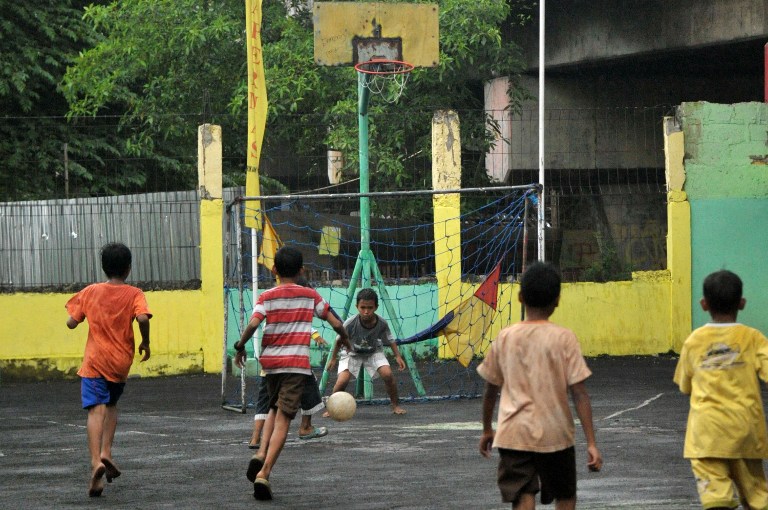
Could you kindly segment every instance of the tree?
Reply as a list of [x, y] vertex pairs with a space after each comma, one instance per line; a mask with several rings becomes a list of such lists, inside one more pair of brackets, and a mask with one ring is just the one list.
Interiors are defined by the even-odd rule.
[[[117, 114], [124, 138], [123, 155], [155, 159], [164, 173], [193, 188], [194, 180], [183, 163], [194, 151], [195, 131], [200, 118], [224, 125], [226, 154], [244, 154], [247, 91], [245, 77], [244, 0], [179, 0], [161, 3], [150, 0], [119, 0], [111, 4], [86, 8], [85, 19], [91, 25], [98, 43], [80, 55], [66, 73], [62, 88], [70, 104], [70, 116]], [[483, 81], [495, 76], [516, 75], [521, 66], [515, 45], [501, 39], [503, 25], [519, 22], [509, 3], [496, 0], [444, 0], [440, 1], [441, 61], [436, 69], [415, 70], [398, 106], [371, 103], [371, 137], [377, 147], [372, 184], [373, 189], [422, 187], [429, 179], [423, 168], [428, 168], [431, 116], [436, 107], [475, 112], [462, 119], [463, 141], [481, 155], [490, 142], [490, 127], [482, 110]], [[324, 154], [326, 146], [346, 151], [351, 168], [356, 164], [357, 144], [355, 71], [350, 68], [322, 68], [313, 63], [311, 13], [295, 1], [289, 16], [284, 0], [263, 0], [262, 41], [270, 109], [261, 165], [267, 168], [281, 153]], [[244, 173], [244, 156], [224, 160], [227, 183], [242, 183]], [[319, 162], [302, 168], [298, 175], [324, 174]], [[416, 133], [414, 145], [406, 148], [401, 135], [405, 129]], [[470, 172], [470, 183], [484, 178], [484, 170], [479, 165]], [[398, 116], [400, 123], [383, 121]]]
[[[66, 69], [80, 49], [94, 43], [87, 25], [82, 20], [82, 9], [89, 1], [58, 0], [38, 2], [0, 2], [0, 53], [3, 63], [0, 67], [0, 111], [4, 112], [0, 124], [0, 153], [4, 162], [0, 167], [0, 198], [8, 200], [56, 196], [57, 190], [64, 188], [64, 144], [70, 141], [70, 127], [64, 117], [68, 110], [68, 104], [56, 88]], [[104, 143], [84, 133], [73, 145], [78, 144], [87, 154], [87, 147]], [[74, 164], [71, 170], [75, 174], [78, 170]]]

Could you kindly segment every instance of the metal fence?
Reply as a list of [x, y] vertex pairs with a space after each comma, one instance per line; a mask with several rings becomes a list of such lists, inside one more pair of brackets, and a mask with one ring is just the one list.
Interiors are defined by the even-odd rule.
[[[551, 109], [546, 112], [547, 259], [559, 265], [566, 280], [612, 280], [629, 278], [632, 271], [666, 268], [666, 216], [662, 118], [675, 112], [669, 105], [645, 108]], [[175, 191], [122, 196], [0, 203], [0, 291], [41, 290], [75, 287], [103, 278], [98, 255], [100, 246], [110, 241], [124, 241], [135, 254], [131, 281], [146, 288], [181, 288], [199, 285], [199, 205], [196, 191]], [[518, 185], [537, 182], [538, 111], [531, 110], [513, 111], [485, 111], [486, 116], [496, 120], [499, 137], [490, 152], [470, 136], [462, 139], [463, 186], [478, 186], [478, 181], [464, 182], [468, 176], [480, 177], [488, 173], [503, 177], [499, 184]], [[348, 159], [343, 185], [329, 186], [329, 154], [322, 144], [306, 147], [298, 143], [292, 151], [285, 147], [268, 147], [263, 157], [262, 174], [293, 190], [357, 191], [354, 156], [356, 149], [340, 156]], [[401, 133], [406, 182], [381, 172], [375, 136], [371, 149], [372, 189], [428, 189], [431, 170], [429, 143], [429, 116], [403, 111], [379, 115], [373, 123]], [[313, 116], [284, 116], [269, 126], [275, 132], [291, 131], [293, 126], [314, 126], [319, 133], [329, 132], [328, 120]], [[225, 190], [225, 204], [243, 191], [239, 187]], [[479, 112], [458, 112], [461, 119], [476, 119]], [[381, 212], [381, 217], [404, 214], [400, 208]]]
[[122, 242], [131, 248], [133, 256], [132, 282], [147, 288], [199, 287], [200, 271], [199, 248], [199, 203], [196, 191], [78, 199], [0, 203], [0, 291], [50, 291], [76, 288], [104, 278], [100, 265], [99, 249], [108, 242]]

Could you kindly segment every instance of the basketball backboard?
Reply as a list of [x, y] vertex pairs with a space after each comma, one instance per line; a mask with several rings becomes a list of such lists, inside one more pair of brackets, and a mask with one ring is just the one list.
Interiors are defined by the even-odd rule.
[[313, 9], [314, 35], [314, 58], [317, 65], [332, 66], [353, 65], [370, 60], [375, 57], [408, 62], [416, 67], [435, 67], [439, 61], [439, 28], [437, 4], [342, 2], [315, 2]]

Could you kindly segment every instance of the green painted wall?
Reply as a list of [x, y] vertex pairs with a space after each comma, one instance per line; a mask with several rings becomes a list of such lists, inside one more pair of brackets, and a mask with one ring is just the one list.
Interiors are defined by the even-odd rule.
[[[426, 329], [439, 319], [437, 315], [437, 289], [434, 283], [415, 286], [404, 285], [391, 288], [389, 292], [396, 292], [397, 297], [391, 297], [398, 300], [395, 310], [408, 310], [408, 316], [403, 318], [401, 323], [405, 337]], [[229, 313], [231, 318], [227, 321], [227, 344], [230, 354], [234, 356], [233, 344], [239, 339], [242, 329], [238, 322], [240, 306], [238, 292], [231, 292]], [[331, 305], [335, 311], [341, 315], [346, 301], [346, 289], [317, 287], [316, 289]], [[314, 319], [314, 326], [322, 334], [324, 339], [329, 342], [335, 338], [335, 332], [325, 323], [318, 319]], [[425, 353], [437, 345], [437, 340], [414, 344], [411, 348], [414, 355]], [[321, 366], [321, 350], [313, 345], [311, 356], [311, 363], [315, 366]], [[246, 289], [244, 298], [247, 308], [252, 306], [252, 290]], [[391, 323], [385, 308], [381, 302], [377, 312]], [[249, 358], [254, 357], [252, 341], [246, 348]], [[250, 319], [250, 309], [245, 314], [245, 322]], [[349, 317], [356, 313], [353, 300], [353, 309], [349, 312]]]
[[710, 319], [699, 307], [702, 283], [707, 274], [723, 268], [736, 272], [744, 280], [747, 305], [738, 320], [768, 332], [768, 269], [765, 262], [768, 245], [768, 139], [768, 105], [761, 103], [747, 103], [726, 105], [698, 102], [681, 104], [679, 116], [685, 137], [685, 190], [691, 205], [692, 284], [692, 327], [698, 327]]
[[768, 251], [768, 199], [736, 199], [691, 200], [691, 216], [693, 247], [692, 268], [693, 326], [697, 327], [709, 321], [709, 315], [702, 311], [699, 305], [703, 280], [709, 273], [721, 269], [728, 269], [740, 275], [744, 282], [744, 295], [747, 300], [747, 306], [739, 316], [739, 320], [768, 333], [768, 267], [766, 263]]

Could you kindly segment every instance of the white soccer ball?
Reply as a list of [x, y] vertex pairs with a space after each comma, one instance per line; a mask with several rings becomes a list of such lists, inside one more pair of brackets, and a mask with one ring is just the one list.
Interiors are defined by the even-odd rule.
[[355, 399], [351, 394], [344, 391], [340, 391], [332, 394], [326, 401], [326, 407], [330, 416], [333, 420], [341, 422], [346, 421], [352, 418], [356, 411], [356, 403]]

